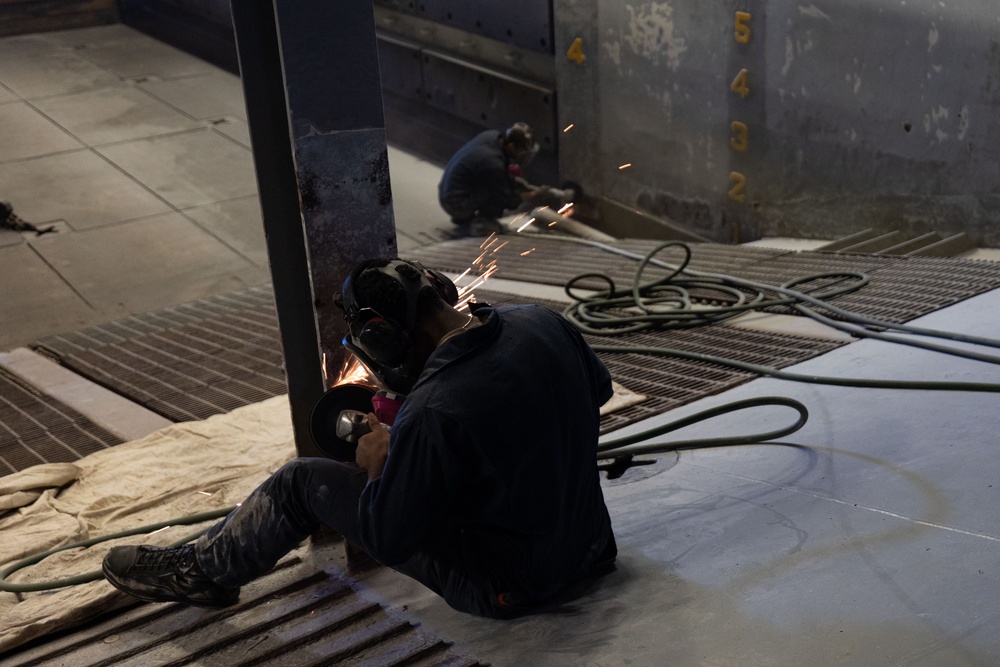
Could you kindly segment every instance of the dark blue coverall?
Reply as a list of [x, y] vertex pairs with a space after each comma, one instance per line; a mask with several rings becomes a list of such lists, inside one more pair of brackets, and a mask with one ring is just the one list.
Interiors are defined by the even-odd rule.
[[433, 353], [393, 424], [384, 474], [371, 482], [358, 466], [325, 459], [298, 459], [282, 467], [235, 511], [195, 543], [198, 562], [209, 577], [222, 585], [239, 586], [268, 571], [280, 558], [323, 523], [363, 547], [378, 561], [420, 581], [461, 611], [494, 617], [512, 617], [551, 599], [569, 585], [612, 563], [617, 551], [596, 467], [599, 408], [612, 394], [610, 375], [577, 330], [560, 316], [539, 306], [480, 308], [483, 324], [443, 342]]
[[510, 161], [504, 150], [502, 132], [490, 130], [481, 133], [472, 139], [454, 154], [445, 168], [439, 187], [439, 203], [455, 224], [466, 225], [476, 217], [495, 219], [503, 216], [505, 210], [517, 208], [521, 204], [513, 178], [509, 173]]

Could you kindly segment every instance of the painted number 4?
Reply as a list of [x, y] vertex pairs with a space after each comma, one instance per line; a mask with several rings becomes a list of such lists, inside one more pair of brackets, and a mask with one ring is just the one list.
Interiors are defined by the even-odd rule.
[[731, 84], [730, 89], [744, 99], [750, 94], [750, 91], [748, 83], [748, 70], [743, 67]]

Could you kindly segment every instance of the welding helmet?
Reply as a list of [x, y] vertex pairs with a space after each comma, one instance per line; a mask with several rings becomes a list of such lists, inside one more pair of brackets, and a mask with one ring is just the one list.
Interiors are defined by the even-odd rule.
[[510, 144], [514, 146], [514, 153], [509, 156], [512, 162], [518, 165], [523, 169], [527, 167], [539, 152], [539, 144], [535, 141], [533, 131], [527, 123], [517, 122], [505, 131], [504, 136], [505, 145]]
[[[419, 263], [393, 259], [384, 264], [366, 262], [355, 268], [345, 281], [342, 291], [334, 300], [342, 307], [349, 330], [343, 341], [344, 345], [377, 377], [389, 388], [402, 393], [407, 393], [416, 379], [410, 370], [404, 368], [413, 353], [412, 332], [416, 323], [420, 295], [424, 289], [434, 289], [450, 307], [458, 303], [458, 291], [454, 283], [443, 273], [425, 268]], [[355, 287], [359, 276], [368, 271], [376, 271], [389, 277], [403, 288], [406, 309], [403, 317], [383, 315], [373, 308], [359, 302]]]

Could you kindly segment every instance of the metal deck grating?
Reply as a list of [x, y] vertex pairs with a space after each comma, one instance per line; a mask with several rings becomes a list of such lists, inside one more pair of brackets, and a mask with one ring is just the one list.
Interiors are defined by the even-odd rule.
[[[174, 421], [200, 419], [285, 392], [282, 358], [271, 290], [265, 286], [226, 294], [38, 341], [35, 346], [75, 371]], [[766, 284], [780, 284], [804, 275], [830, 271], [867, 272], [872, 282], [861, 291], [834, 299], [832, 303], [874, 318], [902, 322], [1000, 286], [1000, 264], [965, 260], [792, 252], [762, 248], [692, 243], [691, 269], [711, 273], [728, 273]], [[717, 393], [751, 379], [753, 375], [696, 362], [647, 356], [601, 354], [614, 376], [629, 388], [651, 397], [644, 403], [604, 419], [602, 428], [605, 432], [711, 394]], [[638, 261], [593, 247], [539, 236], [511, 235], [495, 256], [501, 266], [501, 277], [561, 286], [573, 275], [594, 271], [609, 273], [620, 287], [632, 283]], [[781, 368], [837, 347], [838, 342], [723, 327], [710, 327], [613, 338], [615, 345], [655, 344], [730, 357]], [[463, 272], [481, 252], [482, 239], [461, 239], [415, 250], [410, 257], [439, 270]], [[652, 240], [625, 240], [608, 243], [641, 256], [660, 243]], [[477, 290], [482, 299], [504, 303], [524, 298]], [[679, 260], [678, 251], [666, 251], [661, 257], [667, 262]], [[565, 305], [551, 301], [545, 305], [560, 312]], [[610, 339], [587, 337], [593, 345]], [[650, 277], [662, 269], [650, 268]]]
[[137, 316], [71, 333], [42, 338], [33, 345], [39, 352], [55, 357], [63, 365], [171, 420], [184, 421], [201, 419], [286, 393], [279, 333], [270, 287], [255, 287]]
[[8, 373], [0, 371], [0, 476], [10, 474], [38, 464], [76, 461], [86, 455], [121, 443], [122, 439], [52, 397], [40, 393]]
[[[768, 285], [779, 285], [806, 275], [835, 271], [867, 273], [871, 282], [858, 292], [833, 298], [830, 303], [872, 318], [901, 323], [1000, 286], [1000, 263], [946, 258], [917, 258], [782, 251], [750, 247], [707, 244], [689, 244], [693, 252], [689, 269], [702, 272], [727, 274]], [[495, 257], [500, 268], [499, 277], [561, 286], [573, 276], [589, 272], [606, 273], [621, 288], [632, 284], [639, 261], [589, 246], [538, 236], [512, 236]], [[479, 255], [481, 239], [463, 239], [417, 249], [410, 254], [427, 266], [458, 273], [465, 270]], [[621, 240], [604, 243], [643, 256], [661, 243], [653, 240]], [[680, 260], [681, 253], [668, 249], [658, 257], [670, 263]], [[807, 292], [829, 283], [830, 279], [810, 282]], [[607, 287], [598, 280], [580, 286], [602, 289]], [[651, 266], [646, 275], [653, 279], [662, 270]], [[535, 249], [526, 256], [520, 254]]]
[[452, 645], [357, 594], [349, 580], [333, 576], [293, 557], [280, 564], [274, 571], [244, 587], [239, 605], [219, 610], [209, 610], [178, 604], [143, 604], [65, 635], [17, 649], [2, 656], [2, 663], [11, 667], [33, 667], [58, 664], [79, 667], [116, 667], [156, 665], [194, 665], [228, 667], [307, 665], [336, 665], [380, 667], [476, 667], [482, 664], [455, 651]]

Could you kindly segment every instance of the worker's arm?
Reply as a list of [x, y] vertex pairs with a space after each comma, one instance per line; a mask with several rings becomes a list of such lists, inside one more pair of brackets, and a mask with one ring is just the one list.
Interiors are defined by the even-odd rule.
[[381, 424], [373, 413], [367, 413], [366, 420], [371, 431], [359, 439], [355, 454], [356, 463], [367, 472], [369, 481], [376, 479], [382, 476], [388, 452], [389, 430]]
[[446, 443], [464, 442], [469, 439], [454, 423], [430, 410], [422, 410], [419, 414], [409, 415], [395, 423], [389, 440], [388, 453], [381, 475], [371, 478], [360, 499], [359, 512], [361, 539], [366, 550], [381, 563], [390, 566], [405, 562], [424, 545], [429, 536], [443, 525], [451, 511], [455, 493], [462, 483], [460, 468], [454, 456], [447, 453]]

